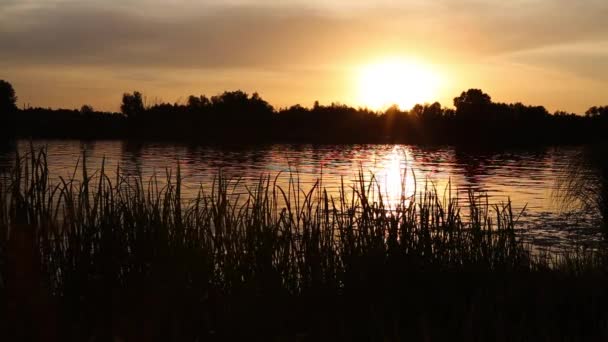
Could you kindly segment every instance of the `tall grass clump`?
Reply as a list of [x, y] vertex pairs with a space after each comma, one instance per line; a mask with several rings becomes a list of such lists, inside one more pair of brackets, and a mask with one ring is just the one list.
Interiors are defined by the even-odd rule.
[[[472, 340], [536, 338], [546, 340], [586, 333], [606, 337], [606, 297], [598, 287], [605, 283], [602, 258], [576, 255], [562, 258], [552, 266], [535, 258], [517, 239], [512, 204], [490, 205], [486, 197], [473, 193], [463, 202], [448, 191], [442, 196], [432, 186], [390, 205], [376, 180], [365, 181], [362, 172], [353, 184], [342, 183], [338, 195], [333, 195], [317, 183], [304, 190], [294, 176], [284, 185], [271, 176], [261, 177], [255, 185], [243, 185], [218, 173], [212, 186], [202, 186], [193, 200], [182, 197], [182, 179], [179, 163], [174, 174], [168, 169], [163, 177], [127, 176], [119, 167], [108, 173], [104, 161], [96, 172], [89, 172], [85, 154], [72, 177], [51, 180], [45, 150], [32, 150], [24, 156], [17, 155], [15, 165], [0, 184], [0, 215], [2, 266], [2, 294], [7, 304], [2, 316], [4, 335], [15, 340], [222, 340], [231, 339], [380, 340]], [[583, 286], [577, 281], [583, 277], [594, 282]], [[247, 188], [245, 194], [235, 191], [240, 186]], [[587, 306], [574, 312], [582, 300]]]
[[602, 230], [605, 236], [608, 236], [608, 159], [606, 155], [607, 144], [598, 144], [588, 146], [571, 161], [567, 166], [564, 173], [558, 180], [555, 194], [558, 200], [565, 209], [578, 211], [581, 213], [592, 213], [599, 217]]

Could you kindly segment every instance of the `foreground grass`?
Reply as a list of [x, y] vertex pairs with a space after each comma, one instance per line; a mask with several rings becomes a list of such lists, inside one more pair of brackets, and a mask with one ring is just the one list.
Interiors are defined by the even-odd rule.
[[50, 180], [44, 149], [21, 157], [0, 187], [1, 296], [5, 304], [0, 325], [7, 340], [143, 340], [179, 341], [248, 339], [279, 340], [503, 340], [595, 340], [608, 338], [607, 262], [602, 253], [578, 252], [548, 260], [536, 258], [515, 238], [515, 222], [510, 203], [489, 206], [485, 198], [472, 193], [464, 202], [430, 188], [389, 207], [375, 181], [343, 184], [339, 196], [332, 196], [318, 185], [302, 190], [295, 180], [283, 188], [271, 178], [263, 178], [243, 196], [233, 194], [234, 182], [219, 175], [211, 188], [202, 188], [195, 200], [182, 199], [180, 169], [161, 180], [124, 176], [118, 168], [110, 179], [102, 164], [97, 172], [89, 174], [83, 157], [79, 178]]

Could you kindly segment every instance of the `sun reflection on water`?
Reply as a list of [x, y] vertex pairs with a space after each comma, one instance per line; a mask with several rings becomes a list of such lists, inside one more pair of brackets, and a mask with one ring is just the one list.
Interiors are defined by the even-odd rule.
[[385, 156], [384, 160], [370, 171], [374, 176], [382, 192], [383, 200], [387, 200], [392, 208], [402, 202], [409, 203], [409, 201], [416, 192], [416, 179], [413, 171], [414, 165], [413, 159], [409, 157], [405, 149], [395, 146], [391, 152]]

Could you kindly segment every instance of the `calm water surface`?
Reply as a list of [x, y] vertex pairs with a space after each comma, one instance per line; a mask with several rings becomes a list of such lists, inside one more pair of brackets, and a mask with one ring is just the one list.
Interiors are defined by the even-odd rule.
[[[105, 156], [107, 169], [114, 170], [118, 164], [124, 171], [149, 177], [155, 173], [161, 175], [169, 168], [175, 169], [179, 161], [182, 172], [185, 196], [194, 196], [201, 185], [208, 187], [220, 170], [230, 177], [239, 178], [241, 188], [255, 183], [261, 175], [278, 176], [278, 184], [285, 184], [291, 175], [297, 175], [303, 187], [308, 188], [318, 179], [331, 191], [335, 191], [342, 180], [350, 186], [361, 170], [367, 179], [374, 174], [391, 201], [398, 201], [402, 193], [402, 179], [406, 185], [405, 194], [410, 195], [431, 183], [442, 192], [448, 184], [465, 199], [469, 189], [487, 193], [491, 202], [498, 203], [511, 200], [516, 211], [525, 210], [522, 215], [520, 236], [539, 246], [557, 247], [576, 242], [588, 243], [599, 240], [599, 235], [588, 216], [567, 214], [553, 198], [556, 180], [564, 174], [566, 166], [581, 149], [576, 147], [547, 148], [520, 150], [498, 150], [491, 152], [473, 152], [452, 147], [437, 147], [431, 148], [403, 145], [290, 145], [280, 144], [230, 147], [192, 146], [164, 143], [137, 143], [121, 141], [107, 141], [85, 142], [70, 140], [33, 141], [34, 147], [47, 146], [49, 164], [53, 177], [71, 176], [82, 152], [86, 150], [88, 170], [98, 169]], [[23, 153], [30, 148], [30, 141], [19, 141], [16, 145], [0, 148], [0, 167], [5, 167], [11, 163], [15, 146]]]

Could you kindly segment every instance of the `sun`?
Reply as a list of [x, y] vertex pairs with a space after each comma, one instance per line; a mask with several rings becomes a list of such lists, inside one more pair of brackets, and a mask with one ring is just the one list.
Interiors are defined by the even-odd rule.
[[439, 82], [439, 78], [435, 72], [429, 67], [421, 63], [403, 59], [394, 58], [385, 60], [367, 65], [360, 68], [358, 80], [359, 90], [359, 101], [362, 105], [378, 110], [384, 109], [392, 105], [398, 105], [400, 109], [405, 110], [412, 108], [415, 104], [429, 102], [436, 99]]

